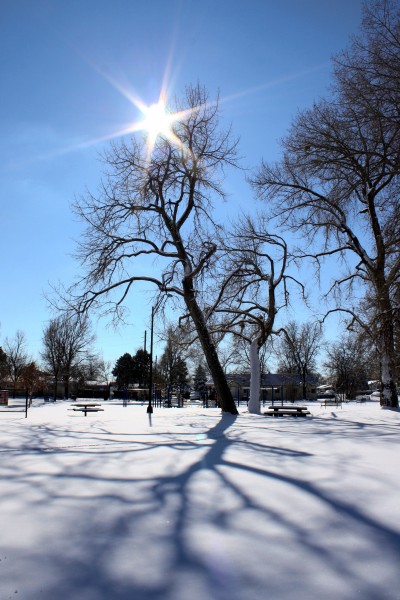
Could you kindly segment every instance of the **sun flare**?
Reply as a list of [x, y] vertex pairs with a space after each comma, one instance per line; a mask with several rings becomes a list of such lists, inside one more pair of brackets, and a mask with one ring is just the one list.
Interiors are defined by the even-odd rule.
[[[163, 138], [175, 146], [179, 147], [185, 152], [191, 152], [182, 141], [178, 128], [173, 125], [179, 122], [183, 123], [192, 114], [201, 109], [201, 105], [174, 112], [167, 110], [167, 76], [169, 68], [165, 74], [158, 101], [148, 105], [137, 95], [130, 85], [125, 85], [110, 73], [86, 58], [91, 67], [95, 70], [139, 111], [138, 119], [127, 123], [119, 128], [101, 136], [91, 138], [66, 146], [40, 157], [44, 159], [56, 155], [62, 155], [80, 149], [86, 148], [112, 140], [141, 132], [146, 135], [147, 159], [150, 160], [156, 146], [158, 138]], [[260, 91], [303, 76], [326, 67], [325, 63], [314, 68], [296, 73], [274, 80], [263, 83], [258, 86], [242, 90], [218, 100], [217, 103], [232, 101], [243, 96], [256, 93]]]
[[161, 101], [143, 109], [145, 117], [142, 123], [143, 130], [146, 131], [151, 140], [155, 140], [158, 136], [164, 136], [168, 137], [171, 133], [171, 125], [174, 117], [166, 111], [166, 105]]
[[157, 101], [151, 104], [147, 104], [128, 86], [124, 85], [111, 75], [96, 67], [100, 74], [137, 109], [139, 113], [136, 120], [125, 125], [105, 135], [87, 140], [59, 150], [56, 154], [63, 154], [79, 148], [85, 148], [100, 143], [138, 133], [144, 134], [147, 152], [146, 160], [150, 161], [157, 144], [159, 137], [188, 153], [189, 151], [180, 138], [178, 130], [175, 126], [178, 122], [183, 122], [200, 107], [195, 107], [179, 110], [175, 112], [167, 107], [167, 85], [163, 84]]
[[135, 123], [132, 129], [136, 131], [144, 131], [146, 136], [147, 156], [149, 160], [154, 150], [158, 138], [164, 138], [176, 146], [183, 147], [182, 142], [174, 131], [173, 124], [184, 119], [192, 111], [170, 112], [166, 104], [166, 93], [161, 93], [158, 102], [150, 105], [146, 105], [140, 101], [136, 100], [135, 103], [144, 117]]

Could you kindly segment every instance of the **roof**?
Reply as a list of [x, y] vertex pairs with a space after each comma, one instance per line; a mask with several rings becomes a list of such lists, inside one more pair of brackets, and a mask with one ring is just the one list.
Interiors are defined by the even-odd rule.
[[[261, 387], [277, 387], [283, 385], [302, 385], [301, 376], [295, 373], [286, 374], [282, 373], [277, 374], [271, 373], [261, 374], [260, 381]], [[227, 374], [227, 381], [243, 386], [250, 386], [250, 372], [240, 374], [236, 373]], [[317, 378], [311, 374], [307, 379], [307, 383], [315, 385], [317, 382]]]

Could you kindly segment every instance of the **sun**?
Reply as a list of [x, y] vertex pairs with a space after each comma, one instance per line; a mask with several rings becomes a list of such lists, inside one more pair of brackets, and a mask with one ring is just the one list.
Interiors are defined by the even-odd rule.
[[166, 98], [166, 94], [162, 92], [157, 102], [150, 105], [147, 105], [138, 99], [134, 98], [133, 102], [142, 114], [142, 118], [136, 121], [130, 128], [130, 132], [143, 131], [146, 137], [147, 155], [147, 159], [150, 159], [155, 148], [158, 138], [162, 138], [176, 146], [183, 146], [180, 140], [173, 129], [173, 124], [178, 121], [182, 120], [186, 115], [187, 111], [179, 112], [172, 112], [167, 109]]
[[138, 118], [133, 122], [128, 123], [120, 128], [100, 137], [90, 139], [74, 146], [62, 149], [58, 152], [63, 154], [77, 148], [83, 148], [117, 138], [142, 132], [145, 136], [146, 154], [146, 160], [150, 161], [156, 148], [159, 138], [184, 151], [188, 151], [179, 134], [179, 128], [173, 126], [179, 122], [183, 123], [198, 107], [184, 109], [174, 112], [167, 107], [168, 92], [166, 84], [163, 84], [157, 101], [152, 104], [146, 104], [132, 89], [122, 84], [111, 75], [98, 69], [102, 76], [139, 111]]
[[170, 137], [172, 133], [171, 125], [174, 119], [174, 116], [167, 112], [165, 103], [159, 100], [159, 102], [148, 107], [144, 107], [142, 110], [145, 117], [141, 124], [144, 131], [146, 131], [152, 143], [154, 143], [158, 136]]
[[158, 138], [162, 138], [176, 146], [183, 147], [182, 143], [178, 136], [174, 131], [173, 126], [174, 123], [184, 120], [191, 111], [186, 110], [178, 112], [172, 112], [167, 109], [166, 100], [166, 95], [162, 93], [157, 103], [146, 105], [139, 100], [135, 100], [135, 104], [142, 114], [143, 118], [136, 122], [130, 131], [144, 131], [146, 136], [147, 156], [148, 160], [152, 155]]

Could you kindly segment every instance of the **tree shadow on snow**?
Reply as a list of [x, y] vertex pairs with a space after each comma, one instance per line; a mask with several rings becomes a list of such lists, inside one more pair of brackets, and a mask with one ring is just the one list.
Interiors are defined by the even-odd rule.
[[[206, 432], [116, 435], [106, 430], [83, 432], [39, 426], [26, 431], [17, 447], [8, 447], [8, 460], [1, 463], [1, 474], [9, 480], [2, 502], [20, 502], [21, 511], [31, 510], [31, 518], [43, 518], [43, 531], [28, 552], [18, 552], [18, 546], [0, 550], [14, 557], [15, 574], [0, 562], [0, 598], [20, 588], [29, 599], [124, 600], [229, 600], [269, 598], [294, 598], [319, 597], [352, 600], [356, 595], [365, 600], [390, 599], [391, 566], [400, 559], [400, 542], [397, 532], [371, 516], [360, 505], [329, 492], [321, 481], [310, 481], [300, 465], [314, 458], [310, 453], [280, 444], [275, 446], [248, 439], [236, 416], [222, 415]], [[387, 588], [367, 575], [368, 562], [379, 547], [388, 557]], [[315, 565], [328, 576], [341, 583], [331, 593], [315, 575]], [[350, 531], [357, 542], [346, 550], [334, 538]], [[255, 420], [254, 427], [261, 426], [268, 440], [269, 422]], [[316, 507], [316, 523], [310, 520], [309, 502]], [[261, 481], [270, 494], [260, 494], [257, 487]], [[29, 506], [24, 505], [23, 492], [29, 500]], [[302, 504], [306, 517], [302, 520]]]

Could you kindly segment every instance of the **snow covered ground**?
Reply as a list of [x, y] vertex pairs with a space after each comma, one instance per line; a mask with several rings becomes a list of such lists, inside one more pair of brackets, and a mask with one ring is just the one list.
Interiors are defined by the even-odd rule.
[[68, 411], [68, 401], [48, 405], [37, 399], [28, 415], [0, 413], [0, 522], [0, 600], [316, 600], [400, 600], [400, 480], [398, 467], [400, 452], [400, 413], [381, 409], [377, 403], [350, 404], [338, 409], [310, 403], [311, 419], [273, 418], [242, 413], [238, 417], [222, 416], [216, 408], [155, 409], [150, 429], [144, 405], [124, 407], [105, 403], [105, 411], [85, 416]]

